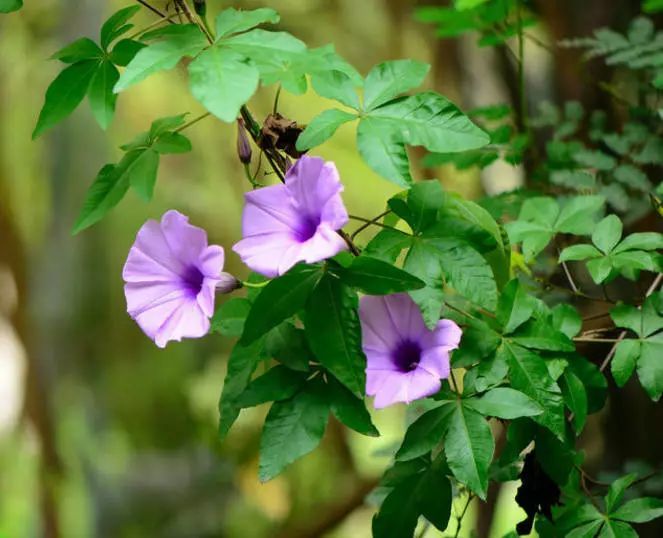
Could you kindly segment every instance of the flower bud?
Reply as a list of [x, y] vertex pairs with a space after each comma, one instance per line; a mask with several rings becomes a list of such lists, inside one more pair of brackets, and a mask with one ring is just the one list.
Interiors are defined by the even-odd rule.
[[195, 12], [201, 17], [205, 17], [206, 13], [206, 0], [193, 0], [194, 8]]
[[222, 272], [219, 277], [219, 281], [216, 286], [217, 293], [226, 294], [230, 293], [238, 288], [242, 287], [241, 282], [231, 274], [227, 272]]
[[239, 159], [243, 164], [248, 164], [251, 162], [252, 152], [251, 146], [249, 141], [247, 132], [245, 127], [244, 120], [240, 118], [237, 120], [238, 126], [237, 147], [237, 151]]

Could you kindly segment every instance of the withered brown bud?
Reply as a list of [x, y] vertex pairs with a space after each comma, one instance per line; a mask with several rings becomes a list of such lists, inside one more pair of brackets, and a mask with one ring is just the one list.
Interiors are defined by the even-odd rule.
[[237, 151], [239, 159], [243, 164], [248, 164], [251, 162], [252, 152], [251, 146], [245, 126], [243, 119], [239, 118], [237, 121], [238, 126], [237, 143]]
[[296, 149], [296, 142], [304, 127], [299, 126], [295, 121], [285, 118], [280, 113], [275, 113], [267, 116], [262, 127], [258, 145], [264, 150], [270, 150], [275, 149], [283, 151], [291, 157], [298, 158], [305, 153]]

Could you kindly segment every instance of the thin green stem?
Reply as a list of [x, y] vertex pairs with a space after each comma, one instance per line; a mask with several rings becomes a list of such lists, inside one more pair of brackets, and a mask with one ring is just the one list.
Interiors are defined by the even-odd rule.
[[169, 15], [161, 18], [138, 31], [128, 36], [127, 39], [134, 39], [143, 34], [164, 23], [167, 22], [171, 24], [175, 24], [172, 19], [176, 17], [174, 13], [173, 15]]
[[278, 112], [279, 101], [281, 93], [282, 87], [280, 83], [277, 88], [273, 105], [273, 108], [272, 113], [275, 114]]
[[210, 116], [211, 114], [210, 112], [206, 112], [204, 113], [185, 124], [180, 127], [174, 131], [174, 132], [178, 133], [194, 125], [200, 121]]
[[470, 504], [474, 497], [472, 493], [468, 493], [468, 499], [460, 515], [456, 515], [457, 523], [457, 527], [453, 538], [457, 538], [460, 534], [462, 523]]
[[454, 374], [453, 369], [450, 369], [450, 375], [451, 383], [453, 387], [454, 391], [455, 391], [459, 398], [461, 393], [459, 389], [457, 381]]
[[351, 220], [359, 221], [365, 223], [365, 225], [363, 225], [352, 233], [351, 238], [355, 238], [357, 234], [371, 226], [371, 225], [379, 227], [384, 229], [388, 229], [400, 232], [406, 235], [412, 235], [405, 232], [403, 232], [395, 227], [381, 223], [376, 220], [380, 218], [385, 215], [381, 213], [381, 215], [373, 219], [369, 219], [362, 217], [354, 215], [348, 215]]

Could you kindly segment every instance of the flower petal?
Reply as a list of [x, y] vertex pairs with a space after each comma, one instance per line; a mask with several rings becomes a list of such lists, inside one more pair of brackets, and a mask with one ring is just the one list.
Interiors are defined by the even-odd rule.
[[451, 320], [443, 319], [437, 322], [436, 328], [432, 331], [428, 331], [422, 339], [421, 343], [423, 349], [439, 347], [449, 351], [457, 348], [461, 339], [462, 331], [458, 325]]
[[265, 234], [286, 232], [295, 235], [301, 223], [302, 216], [293, 206], [288, 191], [284, 185], [274, 185], [245, 193], [246, 202], [242, 217], [242, 233], [244, 238]]
[[161, 223], [161, 228], [165, 239], [172, 253], [180, 262], [186, 266], [198, 266], [199, 259], [208, 245], [206, 232], [201, 228], [189, 224], [188, 217], [175, 210], [169, 210], [162, 216]]
[[322, 223], [318, 227], [314, 235], [308, 240], [302, 244], [301, 255], [298, 261], [304, 261], [307, 263], [314, 263], [334, 256], [340, 252], [347, 249], [347, 245], [340, 235], [326, 223]]
[[141, 228], [137, 234], [135, 242], [129, 252], [123, 271], [123, 278], [126, 282], [171, 281], [178, 279], [185, 271], [185, 266], [179, 258], [174, 255], [162, 232], [160, 224], [153, 220], [149, 220]]
[[448, 349], [443, 347], [435, 347], [423, 350], [418, 367], [439, 379], [445, 379], [449, 377], [450, 369], [450, 359]]
[[291, 247], [300, 244], [288, 233], [268, 233], [266, 234], [246, 237], [234, 245], [232, 249], [239, 255], [244, 263], [254, 271], [270, 278], [279, 277], [279, 266], [282, 255]]
[[333, 162], [326, 162], [321, 158], [317, 157], [303, 156], [297, 162], [286, 174], [285, 183], [288, 191], [298, 212], [309, 216], [321, 215], [322, 209], [331, 199], [339, 196], [343, 189], [337, 169]]
[[219, 279], [224, 266], [225, 258], [224, 250], [221, 246], [215, 245], [210, 245], [200, 255], [197, 266], [204, 276], [210, 278]]
[[394, 323], [386, 304], [386, 297], [378, 296], [364, 296], [360, 298], [359, 311], [359, 316], [362, 329], [362, 343], [365, 349], [370, 348], [378, 350], [382, 350], [385, 354], [389, 354], [393, 352], [396, 346], [401, 339], [399, 329]]

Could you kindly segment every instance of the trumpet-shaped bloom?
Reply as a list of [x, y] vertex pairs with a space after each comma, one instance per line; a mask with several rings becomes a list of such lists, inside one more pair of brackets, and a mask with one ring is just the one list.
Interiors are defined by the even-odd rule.
[[185, 337], [193, 338], [205, 335], [210, 327], [209, 318], [214, 314], [215, 288], [222, 278], [221, 273], [224, 263], [224, 249], [215, 245], [208, 246], [207, 234], [203, 229], [189, 224], [187, 217], [173, 209], [164, 214], [160, 222], [149, 220], [142, 226], [130, 251], [123, 270], [124, 287], [128, 312], [141, 328], [160, 347], [164, 347], [171, 340], [179, 341]]
[[325, 162], [320, 158], [304, 156], [287, 172], [284, 184], [266, 187], [246, 193], [245, 197], [246, 203], [242, 218], [243, 238], [232, 249], [238, 253], [245, 264], [254, 271], [271, 278], [282, 275], [298, 262], [314, 263], [331, 257], [346, 248], [346, 244], [336, 231], [342, 228], [348, 221], [348, 215], [341, 197], [343, 189], [336, 167], [332, 162]]
[[362, 330], [362, 346], [367, 359], [367, 378], [366, 393], [370, 396], [375, 396], [374, 404], [375, 408], [383, 408], [398, 402], [406, 403], [435, 394], [441, 387], [441, 379], [448, 378], [450, 371], [450, 351], [458, 347], [462, 331], [453, 321], [444, 319], [439, 321], [433, 331], [428, 329], [416, 304], [407, 294], [394, 294], [386, 296], [363, 296], [360, 302], [359, 312]]

